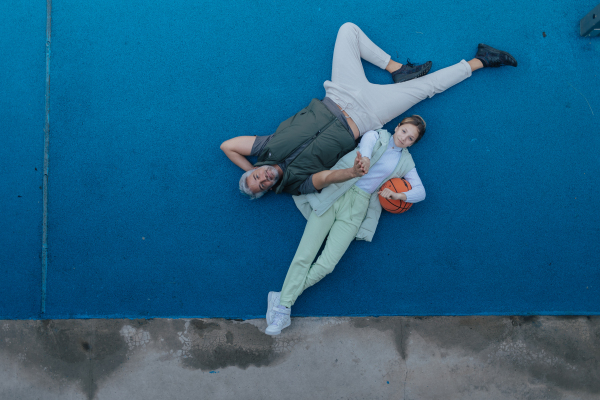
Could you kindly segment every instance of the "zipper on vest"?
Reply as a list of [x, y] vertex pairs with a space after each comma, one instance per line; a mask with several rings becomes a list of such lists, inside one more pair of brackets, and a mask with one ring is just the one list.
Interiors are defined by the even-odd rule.
[[318, 130], [318, 132], [301, 144], [290, 153], [284, 158], [287, 158], [298, 151], [299, 150], [303, 150], [299, 153], [298, 153], [294, 159], [288, 166], [294, 163], [295, 160], [299, 157], [302, 152], [307, 147], [324, 131], [333, 123], [335, 122], [335, 119], [331, 121], [324, 127]]
[[318, 130], [318, 132], [310, 139], [297, 148], [294, 152], [301, 148], [303, 146], [305, 147], [304, 148], [294, 159], [290, 164], [291, 165], [312, 142], [324, 131], [328, 129], [330, 125], [334, 123], [337, 119], [333, 119], [324, 127]]
[[[332, 120], [311, 137], [304, 142], [292, 151], [289, 155], [285, 157], [287, 159], [291, 155], [298, 151], [300, 151], [292, 161], [287, 167], [285, 171], [281, 181], [278, 186], [278, 188], [284, 186], [289, 175], [289, 168], [308, 146], [324, 131], [329, 128], [330, 125], [334, 123], [337, 119], [335, 118]], [[276, 190], [276, 194], [281, 192]]]

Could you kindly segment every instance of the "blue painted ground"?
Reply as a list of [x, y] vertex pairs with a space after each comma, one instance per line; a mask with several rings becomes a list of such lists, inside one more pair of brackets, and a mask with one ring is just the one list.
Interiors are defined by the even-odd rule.
[[[411, 149], [428, 198], [402, 215], [383, 214], [373, 243], [354, 242], [334, 272], [299, 298], [292, 313], [300, 315], [600, 314], [600, 223], [598, 178], [600, 171], [600, 40], [579, 37], [579, 19], [596, 5], [595, 1], [470, 2], [439, 1], [411, 2], [306, 1], [301, 3], [268, 1], [202, 2], [186, 0], [158, 3], [136, 0], [130, 2], [54, 0], [52, 18], [50, 187], [49, 194], [49, 263], [47, 313], [40, 316], [41, 191], [43, 154], [45, 9], [39, 5], [9, 5], [0, 17], [3, 55], [0, 59], [2, 145], [0, 156], [3, 224], [0, 233], [0, 291], [0, 318], [141, 317], [214, 317], [247, 318], [264, 315], [267, 291], [280, 288], [306, 223], [288, 195], [272, 195], [250, 203], [236, 192], [240, 171], [218, 150], [221, 142], [237, 135], [271, 134], [280, 122], [325, 93], [322, 84], [330, 77], [331, 57], [338, 27], [351, 20], [399, 62], [433, 60], [435, 70], [472, 57], [479, 41], [511, 51], [520, 67], [478, 71], [469, 80], [412, 108], [429, 122], [426, 137]], [[374, 83], [391, 83], [389, 74], [365, 64], [367, 76]]]
[[38, 315], [40, 310], [42, 229], [42, 200], [45, 100], [45, 44], [46, 10], [45, 4], [30, 2], [16, 2], [9, 5], [3, 3], [0, 7], [0, 103], [0, 298], [0, 318], [28, 318]]

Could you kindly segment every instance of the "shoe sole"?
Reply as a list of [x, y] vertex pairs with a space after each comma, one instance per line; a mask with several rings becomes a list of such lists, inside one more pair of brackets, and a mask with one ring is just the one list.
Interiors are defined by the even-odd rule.
[[269, 326], [272, 322], [271, 317], [270, 319], [271, 312], [274, 306], [276, 306], [275, 301], [275, 292], [269, 292], [268, 297], [268, 307], [266, 317], [267, 323]]
[[401, 80], [394, 83], [401, 83], [414, 79], [424, 76], [429, 72], [432, 66], [432, 63], [423, 70], [417, 74], [415, 75], [407, 75]]
[[291, 325], [291, 321], [289, 322], [281, 328], [282, 329], [276, 332], [268, 332], [266, 329], [265, 334], [272, 336], [276, 336], [280, 334], [282, 330], [290, 326]]
[[[497, 52], [501, 54], [503, 54], [507, 56], [514, 61], [515, 64], [514, 67], [517, 67], [518, 62], [517, 61], [511, 54], [505, 51], [499, 50], [492, 47], [488, 45], [481, 43], [479, 44], [478, 45], [478, 49], [481, 48], [483, 48], [485, 50]], [[505, 65], [511, 66], [513, 65], [506, 64]]]

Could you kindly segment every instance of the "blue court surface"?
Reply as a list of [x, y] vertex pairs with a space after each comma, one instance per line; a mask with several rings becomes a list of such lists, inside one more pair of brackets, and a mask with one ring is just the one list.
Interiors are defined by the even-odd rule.
[[[237, 184], [241, 171], [218, 149], [222, 142], [237, 135], [267, 135], [313, 99], [324, 97], [323, 81], [330, 79], [332, 54], [338, 27], [351, 20], [398, 62], [433, 60], [433, 71], [473, 57], [480, 41], [512, 53], [520, 66], [476, 71], [470, 79], [410, 109], [428, 122], [426, 137], [410, 149], [427, 192], [427, 199], [400, 216], [383, 212], [373, 242], [353, 242], [334, 272], [301, 296], [291, 312], [296, 316], [355, 315], [600, 314], [600, 38], [579, 37], [579, 21], [598, 1], [383, 1], [175, 1], [53, 0], [51, 14], [47, 271], [46, 296], [42, 295], [43, 170], [46, 67], [46, 4], [41, 2], [5, 2], [0, 9], [0, 129], [0, 212], [0, 318], [201, 317], [251, 318], [264, 316], [268, 290], [279, 290], [306, 224], [290, 195], [269, 195], [251, 203], [238, 193]], [[365, 62], [366, 75], [373, 83], [391, 84], [390, 74]], [[390, 131], [400, 119], [385, 125]]]

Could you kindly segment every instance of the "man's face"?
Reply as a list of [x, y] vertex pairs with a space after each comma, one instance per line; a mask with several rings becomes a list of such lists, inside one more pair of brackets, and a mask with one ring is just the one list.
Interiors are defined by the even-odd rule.
[[279, 178], [279, 174], [276, 168], [272, 166], [260, 166], [262, 167], [255, 168], [251, 174], [247, 178], [246, 182], [251, 191], [255, 194], [261, 192], [265, 191], [269, 189], [277, 182]]

